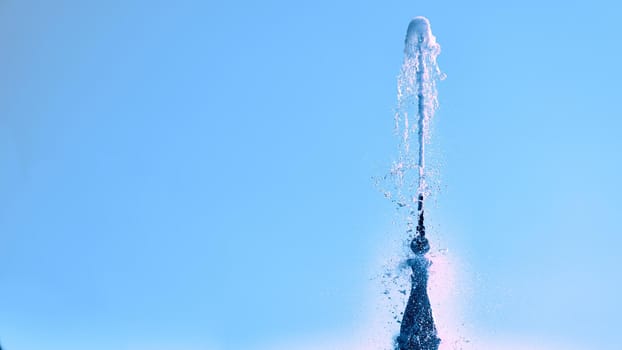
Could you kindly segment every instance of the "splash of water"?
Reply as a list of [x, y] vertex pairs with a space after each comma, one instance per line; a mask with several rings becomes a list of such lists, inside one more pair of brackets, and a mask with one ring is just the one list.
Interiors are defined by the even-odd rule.
[[[430, 262], [425, 255], [430, 248], [426, 235], [424, 221], [424, 200], [428, 193], [425, 162], [425, 145], [429, 138], [429, 124], [437, 106], [435, 78], [441, 73], [435, 60], [440, 52], [440, 48], [431, 32], [429, 22], [425, 17], [416, 17], [409, 25], [405, 42], [405, 56], [398, 84], [398, 111], [396, 115], [396, 127], [400, 128], [400, 121], [403, 121], [401, 158], [411, 166], [404, 168], [412, 173], [415, 167], [417, 171], [417, 186], [414, 192], [409, 188], [406, 195], [411, 198], [406, 198], [409, 208], [407, 219], [408, 232], [412, 232], [414, 217], [413, 203], [417, 202], [417, 217], [416, 236], [411, 240], [410, 247], [415, 256], [407, 260], [407, 264], [411, 269], [411, 286], [409, 298], [401, 322], [399, 335], [396, 340], [396, 350], [437, 350], [441, 341], [438, 335], [427, 290]], [[417, 132], [418, 150], [417, 155], [411, 155], [410, 134]], [[417, 120], [416, 128], [410, 129], [409, 114], [410, 109], [415, 109]]]
[[[398, 222], [400, 226], [405, 224], [408, 246], [416, 256], [400, 260], [398, 269], [385, 274], [385, 293], [390, 301], [393, 317], [400, 324], [400, 332], [395, 342], [395, 349], [406, 350], [437, 350], [439, 341], [432, 316], [427, 290], [429, 260], [425, 255], [430, 247], [425, 236], [423, 206], [424, 200], [432, 193], [428, 183], [429, 171], [426, 167], [426, 149], [430, 136], [430, 123], [438, 107], [436, 82], [444, 78], [437, 64], [440, 47], [431, 32], [429, 21], [423, 17], [416, 17], [410, 23], [405, 40], [404, 59], [397, 81], [397, 106], [395, 116], [395, 131], [399, 139], [398, 159], [393, 163], [390, 173], [382, 179], [389, 185], [389, 190], [385, 190], [385, 196], [394, 203], [401, 218]], [[394, 290], [400, 292], [396, 296]]]

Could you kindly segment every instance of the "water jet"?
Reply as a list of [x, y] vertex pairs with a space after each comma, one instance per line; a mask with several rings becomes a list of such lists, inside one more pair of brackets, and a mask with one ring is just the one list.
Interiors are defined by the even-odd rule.
[[[429, 125], [437, 107], [436, 81], [442, 78], [436, 59], [441, 49], [431, 31], [430, 23], [425, 17], [416, 17], [409, 24], [405, 41], [404, 60], [398, 80], [398, 106], [395, 118], [396, 131], [400, 138], [400, 148], [399, 159], [394, 165], [391, 173], [395, 180], [396, 193], [392, 197], [399, 210], [407, 209], [406, 226], [410, 241], [409, 247], [414, 255], [405, 260], [411, 272], [409, 297], [400, 324], [400, 331], [395, 342], [395, 350], [437, 350], [441, 341], [437, 333], [427, 289], [430, 261], [426, 256], [430, 249], [430, 245], [426, 235], [424, 220], [424, 208], [425, 200], [430, 191], [427, 181], [427, 172], [425, 160], [425, 146], [429, 138]], [[412, 140], [411, 135], [416, 135], [417, 151], [413, 154], [411, 144]], [[409, 117], [414, 114], [416, 118], [416, 123], [411, 123]]]

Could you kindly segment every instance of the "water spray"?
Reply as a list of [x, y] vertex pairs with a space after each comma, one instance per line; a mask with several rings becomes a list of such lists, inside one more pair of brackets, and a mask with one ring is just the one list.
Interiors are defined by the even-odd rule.
[[[429, 191], [426, 181], [425, 145], [429, 136], [429, 122], [437, 107], [436, 79], [442, 78], [435, 59], [440, 52], [440, 48], [431, 32], [429, 21], [424, 17], [416, 17], [409, 24], [405, 42], [405, 57], [398, 83], [398, 111], [396, 115], [396, 127], [402, 136], [401, 143], [400, 159], [392, 172], [397, 175], [398, 199], [398, 208], [407, 207], [408, 211], [407, 219], [408, 233], [412, 235], [412, 227], [416, 219], [416, 231], [410, 243], [410, 249], [415, 255], [406, 261], [412, 271], [410, 295], [401, 321], [400, 330], [395, 346], [397, 350], [437, 350], [441, 341], [438, 336], [427, 291], [429, 261], [425, 255], [431, 248], [425, 235], [424, 214], [424, 202]], [[417, 136], [418, 150], [416, 157], [411, 154], [410, 135], [416, 132]], [[413, 108], [416, 112], [417, 122], [414, 129], [409, 122], [409, 113]]]

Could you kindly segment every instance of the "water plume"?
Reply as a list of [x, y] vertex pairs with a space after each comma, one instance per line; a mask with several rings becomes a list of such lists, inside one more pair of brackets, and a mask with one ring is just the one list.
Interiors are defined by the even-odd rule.
[[431, 31], [429, 20], [423, 17], [416, 17], [410, 22], [405, 40], [404, 59], [398, 79], [397, 109], [395, 115], [395, 130], [399, 138], [398, 160], [393, 164], [389, 178], [393, 180], [392, 191], [385, 191], [385, 195], [395, 203], [398, 211], [405, 214], [406, 231], [410, 249], [413, 254], [402, 265], [410, 269], [410, 293], [400, 320], [400, 331], [395, 341], [395, 350], [437, 350], [440, 344], [427, 291], [430, 261], [426, 256], [430, 248], [426, 235], [424, 220], [424, 202], [431, 192], [427, 182], [428, 174], [426, 167], [426, 145], [429, 141], [430, 134], [429, 129], [431, 120], [438, 106], [436, 82], [443, 77], [437, 63], [440, 47]]

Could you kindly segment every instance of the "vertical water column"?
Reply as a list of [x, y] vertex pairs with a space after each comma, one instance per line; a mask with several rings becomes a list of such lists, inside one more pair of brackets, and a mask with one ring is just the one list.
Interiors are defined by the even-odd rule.
[[[429, 21], [423, 17], [415, 17], [410, 24], [406, 35], [404, 61], [398, 81], [398, 108], [395, 120], [398, 133], [401, 137], [400, 142], [400, 157], [393, 170], [398, 180], [398, 207], [406, 207], [408, 213], [406, 217], [408, 234], [412, 235], [413, 227], [416, 221], [416, 230], [410, 244], [414, 257], [409, 258], [407, 262], [412, 271], [410, 295], [401, 321], [400, 332], [395, 345], [397, 350], [437, 350], [440, 344], [427, 291], [429, 261], [424, 255], [431, 249], [425, 236], [424, 213], [424, 202], [430, 191], [426, 182], [425, 145], [429, 138], [429, 123], [437, 107], [437, 99], [436, 82], [441, 76], [436, 60], [441, 49], [431, 31]], [[417, 135], [417, 152], [413, 155], [411, 144], [412, 140], [411, 135]], [[409, 119], [412, 113], [417, 119], [417, 123], [412, 126]]]

